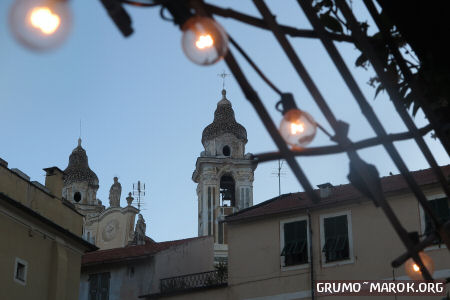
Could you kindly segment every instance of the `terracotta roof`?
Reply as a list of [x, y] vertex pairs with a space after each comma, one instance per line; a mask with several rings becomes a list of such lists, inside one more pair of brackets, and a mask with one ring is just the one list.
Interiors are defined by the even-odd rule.
[[[350, 184], [344, 184], [330, 188], [330, 195], [324, 198], [318, 203], [313, 203], [309, 198], [305, 192], [292, 193], [279, 196], [233, 214], [226, 217], [226, 222], [243, 221], [264, 216], [288, 212], [310, 208], [315, 208], [337, 204], [342, 204], [357, 200], [369, 200], [364, 197]], [[382, 189], [385, 193], [389, 193], [403, 190], [408, 188], [407, 184], [401, 175], [394, 175], [381, 178]], [[422, 186], [438, 182], [431, 168], [417, 171], [411, 172], [418, 184]], [[450, 165], [446, 165], [441, 168], [445, 176], [448, 178], [450, 174]]]
[[138, 259], [150, 256], [174, 246], [180, 245], [197, 239], [208, 238], [207, 237], [197, 237], [178, 240], [162, 242], [148, 242], [144, 245], [132, 245], [121, 248], [116, 248], [104, 250], [100, 250], [93, 252], [88, 253], [82, 256], [82, 266], [84, 267], [92, 265], [122, 261], [133, 259]]

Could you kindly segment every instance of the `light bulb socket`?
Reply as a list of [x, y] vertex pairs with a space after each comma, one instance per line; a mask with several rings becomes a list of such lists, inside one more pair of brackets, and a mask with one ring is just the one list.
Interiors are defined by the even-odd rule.
[[281, 98], [277, 103], [275, 107], [277, 111], [281, 112], [283, 116], [289, 111], [293, 109], [298, 109], [296, 104], [292, 93], [283, 93], [281, 96]]
[[131, 17], [129, 15], [123, 7], [120, 1], [116, 0], [101, 0], [101, 2], [105, 8], [111, 18], [123, 35], [123, 36], [128, 37], [133, 33], [133, 29], [131, 25], [132, 23]]
[[164, 6], [169, 12], [172, 16], [173, 17], [172, 21], [181, 28], [182, 30], [184, 25], [190, 18], [194, 16], [194, 15], [191, 11], [191, 10], [186, 1], [168, 1], [163, 4]]
[[414, 232], [408, 232], [408, 236], [409, 238], [413, 243], [415, 245], [419, 244], [420, 240], [419, 239], [419, 235], [417, 231], [412, 231]]

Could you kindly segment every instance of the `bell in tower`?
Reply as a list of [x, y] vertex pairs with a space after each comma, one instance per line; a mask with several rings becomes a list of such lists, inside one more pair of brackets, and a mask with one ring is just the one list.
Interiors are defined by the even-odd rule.
[[197, 159], [196, 168], [192, 177], [193, 181], [197, 183], [198, 207], [198, 236], [210, 235], [214, 237], [215, 247], [215, 258], [217, 262], [227, 259], [227, 236], [226, 225], [222, 222], [226, 216], [253, 205], [253, 183], [254, 171], [256, 167], [251, 154], [245, 154], [245, 145], [247, 141], [247, 133], [245, 128], [235, 120], [234, 112], [231, 102], [227, 99], [225, 88], [222, 92], [222, 99], [217, 103], [217, 107], [214, 113], [214, 121], [203, 130], [202, 139], [204, 150]]
[[229, 206], [234, 207], [235, 205], [235, 186], [234, 181], [232, 176], [227, 175], [223, 175], [220, 180], [220, 192], [221, 200], [220, 204], [224, 207]]

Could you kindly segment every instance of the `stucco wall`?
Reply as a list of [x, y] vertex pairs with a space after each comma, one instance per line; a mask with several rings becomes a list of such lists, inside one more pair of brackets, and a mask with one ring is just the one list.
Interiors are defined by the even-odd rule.
[[159, 292], [159, 279], [190, 274], [209, 271], [213, 270], [214, 258], [213, 237], [204, 237], [202, 238], [196, 239], [168, 249], [155, 255], [155, 268], [154, 272], [156, 280], [152, 282], [152, 288], [151, 293]]
[[104, 272], [110, 272], [110, 300], [135, 299], [137, 300], [140, 295], [150, 294], [159, 292], [160, 279], [188, 274], [213, 270], [213, 237], [204, 237], [185, 242], [180, 245], [171, 247], [152, 256], [135, 261], [127, 260], [120, 262], [105, 264], [83, 268], [80, 283], [80, 300], [87, 300], [89, 289], [89, 275]]
[[80, 236], [82, 235], [83, 217], [64, 204], [61, 199], [61, 195], [56, 196], [45, 192], [38, 188], [30, 182], [25, 180], [10, 170], [0, 165], [0, 191], [8, 196], [39, 213], [59, 225]]
[[[0, 299], [17, 300], [27, 299], [40, 300], [77, 300], [78, 292], [80, 269], [81, 250], [65, 239], [64, 235], [48, 226], [44, 225], [38, 221], [35, 221], [26, 214], [0, 201], [0, 236], [3, 237], [0, 241]], [[14, 271], [16, 257], [27, 263], [26, 285], [14, 281]]]
[[[311, 211], [313, 254], [315, 280], [361, 279], [383, 279], [392, 278], [393, 272], [390, 262], [406, 251], [381, 209], [376, 207], [369, 200], [355, 204]], [[310, 290], [310, 273], [308, 265], [301, 269], [286, 271], [281, 269], [280, 222], [289, 218], [307, 216], [307, 212], [274, 217], [267, 217], [258, 221], [236, 224], [229, 224], [229, 283], [239, 299], [248, 299], [265, 296], [304, 292], [304, 295], [292, 299], [303, 299]], [[331, 266], [323, 266], [320, 238], [320, 215], [348, 211], [351, 215], [351, 220], [354, 262], [346, 264]], [[389, 202], [407, 231], [421, 231], [419, 208], [417, 201], [408, 193], [389, 196]], [[434, 261], [436, 268], [435, 275], [450, 273], [450, 262], [447, 249], [436, 249], [427, 251]], [[426, 192], [428, 197], [441, 193], [438, 189], [428, 188]], [[397, 278], [405, 275], [404, 268], [399, 268], [394, 271]]]
[[[314, 271], [316, 280], [371, 279], [389, 279], [393, 277], [393, 270], [389, 263], [406, 251], [383, 212], [369, 201], [362, 201], [354, 204], [312, 210], [311, 215]], [[310, 299], [311, 287], [309, 264], [295, 270], [285, 270], [281, 267], [280, 222], [288, 219], [308, 216], [305, 212], [273, 216], [267, 216], [255, 221], [228, 224], [229, 258], [229, 286], [225, 288], [199, 291], [195, 293], [187, 293], [160, 299], [192, 299], [267, 300]], [[322, 261], [320, 234], [320, 216], [337, 212], [349, 212], [351, 216], [351, 222], [354, 259], [351, 263], [326, 267]], [[420, 207], [411, 194], [405, 192], [393, 195], [389, 195], [388, 200], [403, 225], [407, 231], [422, 231]], [[450, 277], [450, 262], [447, 248], [441, 249], [434, 247], [425, 251], [434, 261], [436, 270], [434, 274], [435, 278]], [[428, 187], [424, 191], [429, 198], [442, 193], [439, 189]], [[406, 279], [403, 267], [394, 270], [396, 279]], [[397, 297], [397, 299], [420, 300], [424, 297]], [[394, 299], [392, 295], [376, 299]], [[360, 299], [373, 299], [373, 297], [356, 297]], [[333, 299], [346, 299], [349, 297], [333, 297]], [[316, 297], [316, 299], [327, 299], [331, 297]], [[427, 297], [427, 299], [442, 299], [438, 297]]]

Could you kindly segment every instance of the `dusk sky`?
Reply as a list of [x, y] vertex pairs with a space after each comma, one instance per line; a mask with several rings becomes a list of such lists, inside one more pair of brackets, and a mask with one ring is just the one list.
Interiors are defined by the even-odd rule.
[[[147, 224], [147, 235], [158, 241], [197, 236], [197, 208], [196, 185], [191, 179], [196, 160], [203, 148], [201, 138], [203, 129], [212, 122], [214, 110], [221, 97], [222, 79], [216, 75], [224, 71], [230, 73], [223, 61], [208, 67], [197, 66], [186, 58], [181, 47], [181, 32], [175, 25], [160, 18], [158, 8], [137, 8], [126, 6], [133, 20], [134, 34], [127, 39], [122, 36], [106, 13], [99, 1], [70, 1], [73, 14], [72, 32], [63, 46], [49, 53], [36, 53], [24, 48], [13, 39], [8, 27], [8, 13], [13, 0], [1, 0], [0, 8], [0, 157], [9, 163], [9, 168], [17, 168], [43, 184], [45, 180], [43, 168], [55, 166], [65, 170], [71, 152], [77, 145], [80, 118], [82, 125], [82, 145], [88, 154], [90, 167], [99, 176], [100, 186], [97, 196], [108, 207], [108, 193], [114, 176], [118, 176], [122, 186], [121, 204], [126, 205], [125, 197], [139, 179], [147, 185], [143, 214]], [[331, 129], [286, 57], [270, 32], [239, 23], [230, 19], [216, 18], [241, 45], [270, 79], [283, 91], [293, 93], [300, 108], [308, 112], [327, 129]], [[299, 38], [290, 40], [337, 117], [350, 124], [350, 136], [353, 141], [373, 137], [373, 132], [319, 41]], [[275, 146], [252, 107], [246, 100], [234, 78], [228, 77], [226, 81], [227, 96], [233, 105], [237, 121], [247, 129], [248, 141], [246, 152], [257, 153], [276, 150]], [[359, 53], [352, 44], [337, 43], [339, 49], [388, 132], [395, 133], [406, 130], [385, 93], [374, 99], [374, 89], [366, 84], [374, 71], [354, 67], [354, 62]], [[335, 185], [347, 183], [348, 160], [345, 154], [304, 158], [298, 160], [313, 185], [329, 182]], [[278, 180], [272, 173], [276, 171], [277, 162], [259, 164], [255, 174], [254, 189], [254, 205], [278, 195]], [[296, 1], [266, 1], [279, 22], [300, 28], [311, 28]], [[277, 125], [282, 117], [273, 107], [279, 98], [231, 48]], [[364, 159], [377, 166], [381, 176], [399, 172], [381, 146], [359, 151]], [[408, 141], [395, 144], [411, 171], [429, 167], [415, 143]], [[252, 1], [207, 1], [223, 7], [230, 7], [260, 17]], [[286, 164], [282, 181], [282, 193], [297, 192], [303, 190]], [[428, 133], [426, 140], [440, 166], [450, 162], [439, 141], [431, 139]], [[310, 146], [333, 144], [325, 135], [319, 132]], [[420, 110], [414, 120], [420, 128], [428, 123]], [[361, 21], [366, 12], [354, 7]]]

